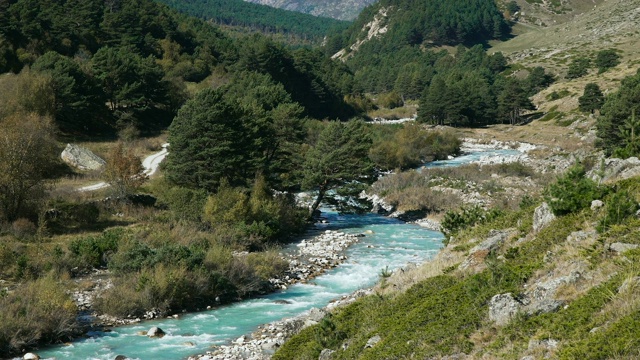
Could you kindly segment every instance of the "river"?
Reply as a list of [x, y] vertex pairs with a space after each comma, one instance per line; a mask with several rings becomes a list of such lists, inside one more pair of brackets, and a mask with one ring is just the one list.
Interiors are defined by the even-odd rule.
[[[311, 283], [294, 285], [283, 291], [202, 312], [186, 314], [178, 319], [171, 319], [147, 321], [134, 325], [118, 327], [108, 332], [90, 332], [87, 338], [77, 340], [70, 344], [57, 346], [36, 351], [43, 359], [72, 360], [100, 359], [113, 360], [118, 355], [124, 355], [131, 359], [169, 359], [176, 360], [207, 351], [214, 345], [224, 344], [253, 331], [260, 325], [297, 315], [313, 307], [324, 307], [332, 300], [360, 289], [372, 286], [378, 280], [380, 272], [385, 268], [396, 269], [411, 262], [421, 263], [433, 257], [442, 246], [443, 234], [376, 214], [356, 215], [340, 215], [331, 211], [322, 213], [330, 223], [317, 225], [318, 229], [339, 229], [347, 233], [362, 233], [368, 230], [372, 232], [347, 250], [348, 261], [314, 279]], [[485, 152], [470, 153], [451, 160], [431, 163], [427, 167], [455, 166], [480, 160], [488, 155], [509, 156], [516, 154], [515, 150], [493, 150], [489, 153]], [[162, 338], [149, 338], [137, 334], [154, 326], [161, 328], [168, 334]], [[283, 303], [276, 300], [287, 300]]]

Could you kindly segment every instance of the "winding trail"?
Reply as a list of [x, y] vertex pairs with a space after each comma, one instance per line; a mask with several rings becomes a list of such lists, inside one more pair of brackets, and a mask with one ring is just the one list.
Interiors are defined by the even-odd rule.
[[[162, 144], [162, 150], [156, 153], [150, 155], [145, 158], [142, 162], [143, 168], [142, 174], [146, 176], [150, 176], [154, 174], [157, 170], [160, 164], [165, 158], [168, 154], [169, 143]], [[106, 188], [110, 186], [107, 182], [100, 182], [98, 183], [78, 188], [78, 191], [83, 192], [95, 191]]]

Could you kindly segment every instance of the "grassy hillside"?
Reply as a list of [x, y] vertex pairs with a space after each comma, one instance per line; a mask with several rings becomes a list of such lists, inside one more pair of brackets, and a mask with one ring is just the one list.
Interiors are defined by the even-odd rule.
[[[524, 32], [507, 42], [492, 42], [490, 52], [501, 52], [512, 61], [524, 67], [543, 66], [559, 76], [556, 83], [536, 96], [534, 100], [541, 110], [548, 112], [553, 108], [566, 113], [577, 107], [577, 98], [581, 96], [585, 85], [591, 82], [597, 83], [605, 92], [616, 88], [622, 78], [634, 74], [640, 64], [640, 33], [636, 25], [640, 19], [640, 1], [635, 0], [627, 1], [616, 0], [591, 5], [591, 10], [584, 13], [572, 16], [570, 20], [557, 25], [542, 27], [521, 26], [520, 30]], [[594, 60], [597, 52], [604, 49], [614, 49], [620, 56], [620, 65], [600, 75], [593, 65], [586, 76], [575, 79], [566, 79], [567, 70], [573, 59], [584, 57]], [[562, 99], [548, 101], [546, 97], [553, 92], [565, 94]]]

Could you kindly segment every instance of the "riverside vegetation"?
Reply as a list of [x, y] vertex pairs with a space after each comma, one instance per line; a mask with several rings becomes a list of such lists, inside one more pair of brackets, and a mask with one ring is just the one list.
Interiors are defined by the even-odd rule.
[[[342, 211], [365, 211], [369, 206], [356, 197], [381, 171], [399, 170], [370, 188], [384, 196], [396, 209], [441, 217], [449, 240], [435, 270], [416, 270], [419, 274], [406, 281], [398, 273], [388, 278], [375, 294], [325, 318], [318, 326], [308, 328], [274, 355], [276, 358], [316, 358], [325, 349], [335, 350], [334, 358], [411, 356], [536, 356], [543, 353], [566, 358], [578, 357], [636, 356], [638, 347], [623, 329], [636, 329], [634, 249], [620, 256], [616, 242], [623, 241], [623, 248], [634, 248], [638, 189], [635, 178], [600, 184], [592, 179], [612, 179], [622, 165], [591, 154], [588, 148], [596, 136], [605, 153], [626, 157], [638, 155], [637, 122], [639, 73], [628, 51], [615, 59], [610, 50], [602, 55], [581, 54], [587, 58], [596, 57], [598, 73], [585, 62], [563, 80], [564, 68], [554, 76], [540, 62], [510, 63], [502, 53], [486, 54], [476, 43], [504, 37], [510, 26], [494, 3], [483, 3], [477, 14], [460, 1], [433, 10], [451, 23], [444, 27], [405, 12], [386, 11], [377, 5], [366, 10], [347, 32], [331, 36], [323, 49], [290, 48], [259, 35], [232, 34], [147, 0], [57, 2], [14, 0], [0, 2], [0, 353], [12, 354], [82, 334], [71, 292], [95, 287], [91, 273], [107, 270], [110, 282], [91, 310], [136, 319], [150, 311], [165, 316], [183, 310], [195, 310], [272, 290], [268, 280], [286, 270], [277, 247], [305, 229], [310, 212], [299, 208], [290, 194], [301, 190], [317, 191], [313, 209], [323, 202], [338, 205]], [[422, 125], [367, 126], [360, 118], [376, 108], [420, 101], [418, 121], [432, 125], [483, 126], [491, 123], [529, 123], [534, 127], [523, 138], [513, 138], [532, 126], [494, 127], [494, 135], [525, 141], [551, 133], [544, 141], [552, 146], [538, 151], [549, 157], [543, 167], [524, 161], [521, 164], [472, 165], [464, 169], [400, 172], [423, 162], [460, 153], [460, 134]], [[552, 296], [565, 306], [555, 312], [519, 312], [506, 325], [495, 326], [487, 316], [494, 295], [510, 295], [524, 303], [536, 298], [527, 290], [547, 281], [564, 283]], [[57, 161], [62, 142], [82, 141], [109, 160], [103, 174], [76, 171]], [[140, 168], [138, 156], [158, 149], [167, 137], [172, 148], [160, 176], [147, 180], [134, 177]], [[345, 63], [330, 58], [337, 51], [365, 39], [361, 28], [376, 25], [371, 18], [385, 12], [392, 41], [383, 41], [377, 35], [343, 58]], [[533, 233], [531, 230], [534, 210], [544, 199], [557, 216], [554, 224]], [[103, 177], [113, 185], [96, 193], [75, 192], [76, 184]], [[584, 167], [576, 166], [555, 182], [552, 175], [579, 158]], [[544, 274], [576, 271], [579, 275], [560, 280]], [[602, 100], [593, 86], [583, 95], [588, 81], [609, 92]], [[550, 108], [550, 102], [574, 103], [576, 109]], [[471, 253], [488, 238], [504, 241]], [[534, 103], [548, 115], [535, 122]], [[371, 337], [380, 336], [381, 342], [362, 350]], [[458, 45], [453, 55], [436, 47]], [[464, 17], [451, 17], [452, 8], [462, 11]], [[591, 209], [592, 200], [602, 200], [603, 206]], [[577, 106], [577, 96], [584, 95], [582, 111]], [[576, 152], [558, 148], [570, 142]], [[576, 255], [580, 268], [568, 266]], [[435, 275], [420, 280], [420, 271]], [[566, 184], [580, 184], [579, 192]]]

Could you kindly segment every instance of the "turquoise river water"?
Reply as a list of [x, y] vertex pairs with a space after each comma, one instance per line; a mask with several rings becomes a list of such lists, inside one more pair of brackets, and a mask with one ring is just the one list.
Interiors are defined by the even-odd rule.
[[[324, 307], [331, 301], [359, 289], [372, 286], [377, 281], [382, 268], [396, 269], [411, 262], [420, 263], [432, 258], [442, 246], [443, 234], [376, 214], [356, 215], [340, 215], [331, 211], [322, 213], [330, 223], [317, 225], [319, 230], [338, 229], [347, 233], [361, 233], [368, 229], [374, 232], [347, 249], [348, 261], [314, 279], [311, 283], [294, 285], [283, 291], [202, 312], [186, 314], [177, 319], [147, 321], [134, 325], [114, 328], [109, 332], [95, 332], [68, 345], [53, 347], [36, 351], [43, 359], [72, 360], [103, 359], [113, 360], [117, 355], [124, 355], [131, 359], [169, 359], [176, 360], [207, 351], [213, 346], [227, 343], [254, 330], [260, 325], [297, 315], [313, 307]], [[450, 160], [431, 163], [426, 167], [455, 166], [474, 161], [488, 155], [517, 155], [517, 150], [494, 150], [489, 153], [483, 152], [469, 154]], [[162, 338], [147, 338], [136, 333], [150, 329], [153, 325], [161, 328], [168, 334]], [[289, 304], [276, 304], [276, 300], [287, 300]]]

